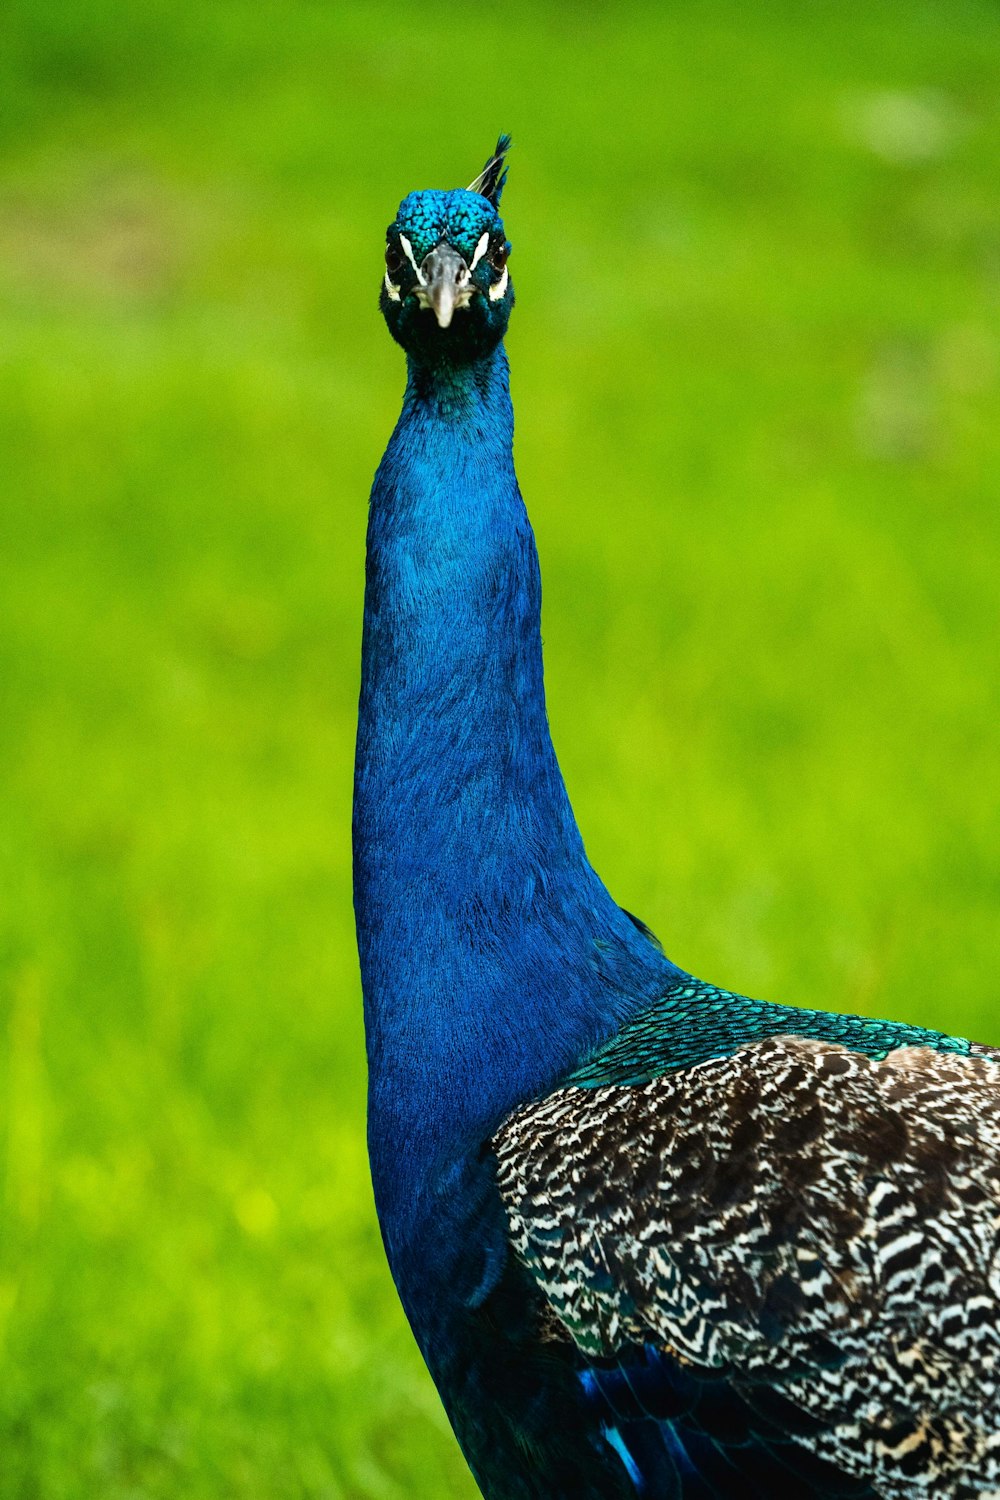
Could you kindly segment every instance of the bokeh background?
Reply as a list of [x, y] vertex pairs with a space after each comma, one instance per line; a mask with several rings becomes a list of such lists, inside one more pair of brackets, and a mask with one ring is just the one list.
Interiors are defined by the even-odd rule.
[[997, 971], [1000, 894], [998, 584], [1000, 564], [1000, 12], [994, 3], [780, 3], [377, 5], [259, 0], [8, 0], [0, 40], [0, 1444], [3, 1500], [319, 1500], [471, 1497], [472, 1487], [399, 1312], [381, 1254], [365, 1160], [363, 1042], [351, 911], [349, 824], [367, 488], [399, 406], [403, 367], [375, 312], [385, 226], [406, 190], [468, 182], [503, 127], [516, 139], [505, 206], [519, 300], [511, 332], [519, 471], [543, 557], [548, 686], [554, 733], [591, 855], [619, 899], [651, 922], [676, 960], [705, 977], [772, 999], [899, 1016], [1000, 1042]]

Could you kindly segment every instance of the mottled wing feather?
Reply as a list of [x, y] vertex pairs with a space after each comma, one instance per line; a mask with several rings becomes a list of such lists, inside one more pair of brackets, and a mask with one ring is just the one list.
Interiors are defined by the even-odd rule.
[[1000, 1070], [991, 1058], [910, 1047], [873, 1059], [821, 1040], [777, 1036], [635, 1086], [567, 1086], [510, 1117], [495, 1138], [499, 1180], [516, 1252], [583, 1355], [599, 1366], [652, 1345], [677, 1369], [722, 1382], [752, 1412], [845, 1476], [855, 1476], [886, 1498], [1000, 1496]]

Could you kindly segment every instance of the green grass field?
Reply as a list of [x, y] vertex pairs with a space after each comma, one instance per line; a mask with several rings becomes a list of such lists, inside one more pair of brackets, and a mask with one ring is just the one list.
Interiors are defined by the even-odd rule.
[[676, 960], [706, 977], [771, 999], [899, 1016], [1000, 1042], [997, 977], [1000, 888], [998, 585], [1000, 574], [1000, 11], [991, 3], [760, 4], [420, 6], [13, 0], [0, 49], [0, 1445], [1, 1500], [440, 1500], [474, 1493], [394, 1299], [372, 1210], [365, 1157], [363, 1040], [351, 910], [349, 824], [367, 488], [398, 408], [403, 367], [375, 312], [385, 226], [404, 191], [471, 179], [502, 127], [517, 141], [505, 203], [519, 303], [511, 331], [519, 471], [543, 557], [548, 685], [555, 738], [592, 858], [619, 899], [651, 922]]

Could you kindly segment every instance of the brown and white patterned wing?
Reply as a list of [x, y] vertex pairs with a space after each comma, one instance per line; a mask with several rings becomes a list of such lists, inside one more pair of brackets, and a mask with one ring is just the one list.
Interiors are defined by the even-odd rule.
[[802, 1443], [846, 1473], [868, 1479], [885, 1498], [1000, 1496], [1000, 1070], [992, 1059], [906, 1047], [877, 1061], [826, 1042], [779, 1036], [638, 1086], [565, 1087], [510, 1117], [494, 1139], [501, 1188], [516, 1253], [538, 1282], [552, 1310], [587, 1357], [614, 1357], [630, 1347], [655, 1345], [693, 1372], [724, 1378], [749, 1402], [804, 1415]]

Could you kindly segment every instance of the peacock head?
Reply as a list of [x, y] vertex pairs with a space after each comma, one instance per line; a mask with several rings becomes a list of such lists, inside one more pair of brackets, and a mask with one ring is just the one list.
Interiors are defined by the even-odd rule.
[[403, 200], [387, 232], [384, 281], [379, 301], [392, 337], [419, 362], [433, 365], [467, 364], [492, 351], [504, 335], [515, 296], [506, 263], [511, 249], [499, 213], [499, 202], [506, 179], [506, 158], [511, 138], [504, 134], [481, 172], [465, 190], [413, 192]]

